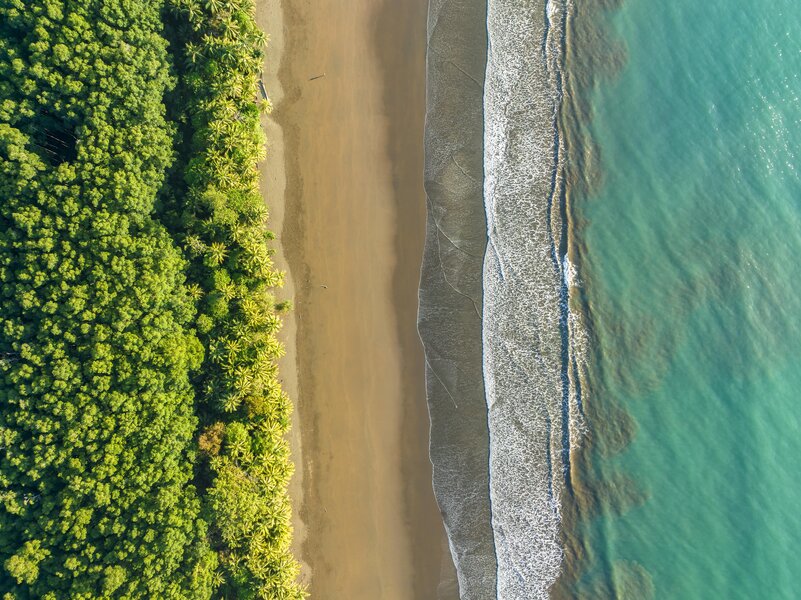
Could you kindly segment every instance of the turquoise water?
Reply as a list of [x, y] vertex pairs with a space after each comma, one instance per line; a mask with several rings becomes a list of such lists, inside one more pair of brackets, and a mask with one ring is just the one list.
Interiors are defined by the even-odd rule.
[[[797, 157], [801, 144], [801, 7], [796, 0], [626, 0], [602, 25], [627, 51], [622, 71], [593, 90], [592, 138], [598, 147], [603, 176], [591, 197], [578, 201], [574, 209], [588, 223], [578, 234], [584, 247], [581, 271], [596, 342], [590, 382], [598, 408], [616, 403], [631, 415], [637, 430], [630, 444], [613, 456], [595, 456], [592, 464], [606, 482], [628, 478], [646, 499], [621, 511], [608, 510], [579, 527], [591, 552], [584, 579], [645, 569], [639, 585], [626, 591], [624, 576], [615, 576], [618, 597], [653, 597], [669, 599], [801, 599], [801, 282], [801, 181]], [[597, 421], [589, 423], [602, 438], [605, 425]]]

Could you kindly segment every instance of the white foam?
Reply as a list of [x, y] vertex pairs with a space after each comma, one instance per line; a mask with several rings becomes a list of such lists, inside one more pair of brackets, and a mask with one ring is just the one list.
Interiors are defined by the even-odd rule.
[[[559, 201], [563, 184], [563, 153], [556, 127], [561, 97], [560, 51], [567, 8], [566, 0], [520, 0], [488, 0], [489, 49], [484, 92], [485, 125], [484, 194], [489, 240], [484, 266], [484, 297], [483, 320], [484, 370], [490, 434], [490, 493], [498, 570], [497, 599], [544, 600], [560, 572], [563, 554], [560, 544], [560, 494], [564, 484], [566, 462], [563, 450], [571, 445], [580, 420], [573, 369], [563, 364], [563, 335], [567, 333], [571, 364], [579, 347], [580, 320], [570, 313], [564, 292], [578, 283], [577, 271], [566, 257], [560, 258], [558, 245], [563, 225]], [[563, 423], [569, 421], [567, 440], [563, 439]]]
[[563, 278], [565, 285], [569, 288], [576, 287], [580, 287], [576, 266], [572, 263], [567, 255], [564, 255], [562, 263], [563, 267]]

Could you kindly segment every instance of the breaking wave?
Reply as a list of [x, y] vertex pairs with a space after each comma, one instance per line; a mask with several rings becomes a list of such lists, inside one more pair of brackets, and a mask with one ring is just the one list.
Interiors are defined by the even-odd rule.
[[562, 95], [565, 34], [571, 9], [567, 0], [489, 0], [488, 5], [488, 52], [484, 91], [484, 194], [488, 239], [483, 271], [483, 363], [490, 440], [489, 457], [491, 514], [497, 564], [497, 599], [545, 599], [560, 573], [563, 555], [560, 539], [560, 497], [570, 486], [570, 450], [579, 440], [581, 428], [580, 376], [582, 343], [581, 318], [570, 311], [570, 294], [579, 279], [568, 257], [569, 244], [564, 169], [566, 152], [558, 125]]

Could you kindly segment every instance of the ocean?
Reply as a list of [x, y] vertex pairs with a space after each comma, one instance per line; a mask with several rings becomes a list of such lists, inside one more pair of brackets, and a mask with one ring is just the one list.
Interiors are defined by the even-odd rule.
[[801, 597], [797, 576], [801, 562], [801, 467], [801, 364], [801, 181], [796, 155], [801, 145], [801, 7], [796, 0], [757, 1], [737, 0], [630, 0], [606, 5], [577, 0], [574, 7], [577, 31], [571, 50], [576, 110], [563, 115], [563, 127], [574, 127], [571, 168], [581, 181], [568, 196], [583, 311], [589, 334], [585, 442], [571, 465], [575, 485], [564, 536], [567, 542], [565, 574], [556, 589], [563, 598], [788, 599]]
[[429, 25], [426, 173], [428, 229], [420, 292], [419, 330], [425, 347], [435, 493], [444, 518], [463, 600], [794, 599], [801, 549], [801, 488], [796, 458], [801, 450], [801, 324], [801, 260], [801, 185], [795, 155], [801, 141], [801, 8], [794, 1], [696, 0], [478, 0], [467, 4], [430, 0]]

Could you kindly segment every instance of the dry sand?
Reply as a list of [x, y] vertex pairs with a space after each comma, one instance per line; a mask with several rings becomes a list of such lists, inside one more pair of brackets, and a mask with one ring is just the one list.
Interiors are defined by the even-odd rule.
[[272, 39], [265, 67], [265, 84], [276, 109], [265, 124], [269, 139], [269, 156], [263, 168], [263, 189], [272, 211], [271, 228], [280, 233], [279, 265], [290, 271], [285, 294], [294, 297], [295, 310], [283, 329], [288, 353], [281, 366], [285, 386], [296, 402], [292, 447], [297, 468], [291, 491], [296, 513], [296, 552], [303, 562], [303, 576], [313, 598], [323, 600], [436, 599], [441, 570], [443, 526], [432, 494], [422, 352], [416, 329], [417, 291], [425, 224], [425, 197], [422, 191], [426, 0], [259, 0], [258, 19]]

